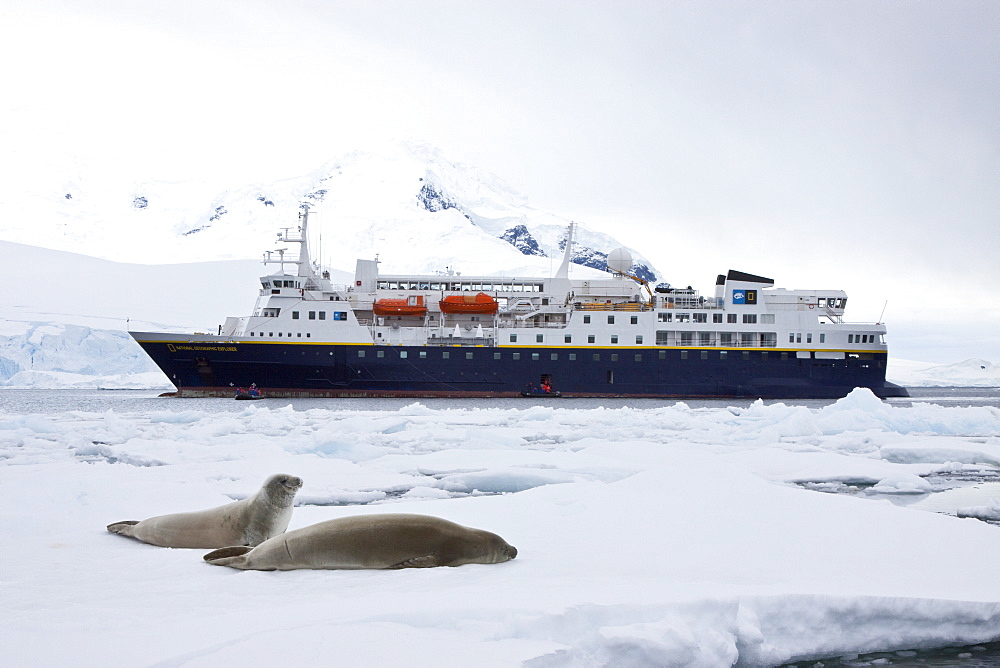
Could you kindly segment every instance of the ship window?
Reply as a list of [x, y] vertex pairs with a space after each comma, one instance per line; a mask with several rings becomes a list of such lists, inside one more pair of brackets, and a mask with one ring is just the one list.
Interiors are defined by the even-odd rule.
[[554, 361], [558, 360], [558, 353], [551, 353], [550, 358], [550, 360]]
[[571, 343], [572, 341], [572, 336], [570, 335], [565, 335], [564, 338], [564, 343]]
[[319, 320], [325, 320], [326, 318], [326, 312], [324, 311], [320, 311], [318, 315], [319, 315]]
[[719, 332], [720, 340], [720, 345], [725, 346], [730, 346], [734, 345], [733, 338], [734, 334], [730, 332]]
[[592, 360], [595, 361], [600, 361], [600, 354], [598, 353], [594, 353], [592, 356]]
[[427, 352], [425, 351], [419, 351], [418, 356], [421, 359], [426, 359], [427, 357]]
[[274, 337], [273, 332], [269, 332], [268, 335], [270, 337]]
[[774, 324], [775, 320], [775, 314], [760, 314], [760, 324]]
[[802, 341], [802, 337], [801, 333], [796, 333], [796, 343], [801, 343]]
[[542, 334], [536, 334], [536, 342], [538, 343], [542, 343], [544, 339], [544, 335]]
[[638, 324], [638, 317], [633, 315], [634, 316], [630, 316], [630, 324], [634, 325]]
[[756, 324], [757, 320], [757, 314], [743, 314], [743, 324]]
[[662, 312], [658, 314], [658, 318], [659, 322], [672, 322], [672, 313], [662, 313]]
[[517, 341], [517, 334], [510, 334], [510, 335], [509, 339], [511, 343], [513, 343]]
[[614, 315], [611, 315], [607, 316], [607, 323], [610, 324], [614, 324], [615, 322], [615, 317]]
[[302, 335], [300, 331], [299, 333], [296, 333], [296, 337], [299, 338], [301, 338]]
[[443, 351], [442, 354], [442, 359], [449, 359], [450, 357], [450, 352], [448, 351]]
[[693, 313], [693, 321], [697, 323], [707, 323], [707, 313]]
[[316, 312], [314, 311], [309, 311], [308, 314], [308, 319], [311, 320], [315, 320], [316, 318]]
[[678, 313], [676, 318], [677, 322], [689, 322], [690, 320], [690, 314], [688, 313]]
[[680, 359], [684, 360], [688, 359], [688, 351], [684, 350], [680, 352]]
[[724, 314], [718, 313], [714, 313], [713, 316], [712, 322], [715, 323], [722, 323], [722, 315]]
[[854, 341], [854, 336], [853, 334], [849, 334], [848, 337], [848, 343], [853, 343]]
[[278, 333], [278, 337], [282, 337], [284, 333], [280, 332]]
[[568, 359], [571, 361], [575, 361], [577, 358], [576, 353], [569, 353], [568, 355]]
[[750, 355], [749, 351], [744, 351], [743, 350], [742, 355], [744, 361], [748, 361], [750, 359]]
[[586, 324], [590, 324], [591, 320], [591, 316], [589, 314], [583, 316], [583, 323]]
[[535, 361], [539, 360], [539, 353], [533, 353], [531, 354], [531, 358], [534, 362]]
[[736, 314], [727, 314], [727, 323], [731, 324], [735, 324], [737, 322], [737, 318]]
[[496, 360], [500, 360], [501, 358], [501, 353], [497, 352], [495, 352], [493, 356], [494, 359]]
[[618, 335], [611, 335], [610, 340], [611, 343], [613, 344], [617, 344], [618, 342]]
[[789, 343], [794, 343], [794, 333], [790, 333], [789, 336]]
[[634, 357], [634, 361], [637, 362], [641, 362], [642, 360], [642, 355], [640, 354], [635, 354]]
[[703, 361], [708, 359], [708, 351], [703, 350], [701, 351], [700, 352], [700, 357]]
[[408, 356], [408, 352], [404, 350], [400, 351], [400, 358], [402, 359], [406, 359]]
[[669, 334], [665, 331], [656, 331], [656, 345], [668, 345], [668, 340]]
[[812, 333], [807, 333], [807, 337], [806, 342], [808, 343], [812, 343]]
[[299, 312], [295, 311], [293, 311], [292, 314], [292, 319], [299, 319]]
[[473, 352], [466, 352], [466, 359], [473, 359]]
[[306, 332], [308, 333], [306, 333], [306, 338], [311, 338], [311, 333]]
[[825, 333], [821, 333], [819, 336], [819, 342], [821, 343], [825, 343]]
[[728, 356], [728, 351], [722, 350], [724, 351], [720, 351], [720, 360], [726, 360]]
[[362, 358], [366, 357], [366, 351], [364, 350], [359, 350], [358, 353], [358, 358]]
[[642, 345], [643, 341], [643, 335], [639, 334], [641, 335], [636, 335], [635, 339], [636, 345]]
[[753, 347], [755, 343], [756, 334], [752, 332], [740, 332], [740, 347]]
[[611, 356], [611, 361], [613, 362], [617, 362], [619, 357], [617, 353], [612, 353]]
[[517, 352], [513, 352], [515, 353], [512, 353], [512, 360], [520, 360], [521, 354]]
[[767, 351], [762, 351], [761, 354], [761, 360], [766, 362], [768, 360], [769, 356], [769, 355]]
[[786, 352], [782, 352], [781, 355], [781, 360], [784, 361], [788, 360], [788, 353]]
[[776, 347], [777, 343], [777, 334], [774, 332], [769, 332], [765, 333], [761, 333], [761, 347]]
[[384, 358], [384, 351], [380, 350], [378, 351], [377, 352], [377, 357], [380, 358]]
[[595, 343], [595, 335], [588, 335], [587, 340], [587, 342], [591, 344]]
[[613, 384], [614, 382], [614, 374], [613, 370], [608, 370], [607, 373], [607, 383], [609, 384]]
[[660, 350], [658, 356], [660, 360], [665, 360], [666, 358], [666, 351], [664, 351]]

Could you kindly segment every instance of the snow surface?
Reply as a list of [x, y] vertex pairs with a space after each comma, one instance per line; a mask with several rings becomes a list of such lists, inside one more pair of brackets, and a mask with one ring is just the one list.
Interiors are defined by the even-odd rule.
[[[204, 401], [164, 399], [164, 409], [141, 412], [0, 414], [0, 540], [4, 546], [0, 576], [0, 665], [150, 665], [191, 666], [300, 664], [443, 666], [689, 666], [766, 665], [804, 658], [1000, 641], [1000, 579], [995, 576], [1000, 530], [989, 524], [861, 498], [818, 493], [792, 483], [865, 480], [904, 492], [933, 472], [1000, 467], [1000, 410], [991, 407], [889, 406], [864, 389], [819, 410], [783, 404], [697, 409], [678, 403], [651, 409], [573, 409], [569, 402], [512, 409], [434, 409], [417, 402], [395, 410], [295, 410], [278, 399], [206, 413]], [[105, 532], [106, 523], [219, 505], [251, 494], [275, 471], [301, 475], [304, 481], [290, 529], [353, 513], [422, 512], [496, 532], [519, 549], [517, 560], [498, 565], [395, 571], [244, 572], [207, 565], [200, 550], [155, 548]]]

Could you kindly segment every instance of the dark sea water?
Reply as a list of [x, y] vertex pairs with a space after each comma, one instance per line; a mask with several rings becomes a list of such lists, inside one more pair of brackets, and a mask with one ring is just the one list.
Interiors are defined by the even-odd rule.
[[969, 646], [939, 648], [930, 650], [900, 650], [889, 652], [881, 652], [801, 661], [784, 665], [788, 667], [805, 668], [854, 668], [884, 666], [927, 666], [940, 667], [951, 666], [967, 668], [980, 667], [1000, 667], [1000, 642], [995, 642]]
[[[161, 397], [159, 391], [141, 390], [0, 389], [0, 413], [21, 414], [79, 411], [103, 413], [110, 409], [121, 413], [156, 411], [241, 412], [248, 403], [225, 398], [189, 398]], [[409, 398], [392, 398], [298, 399], [276, 398], [257, 401], [254, 405], [273, 408], [291, 405], [296, 411], [320, 408], [335, 410], [392, 411], [417, 403], [435, 409], [478, 408], [509, 409], [524, 409], [537, 405], [579, 410], [628, 407], [638, 409], [658, 408], [679, 403], [678, 399], [503, 398], [499, 399]], [[930, 403], [946, 406], [991, 406], [1000, 408], [1000, 388], [910, 388], [911, 397], [886, 400], [891, 406], [910, 406], [916, 403]], [[749, 399], [689, 399], [682, 402], [692, 408], [748, 407], [754, 401]], [[765, 404], [780, 403], [818, 408], [831, 404], [834, 400], [767, 400]]]

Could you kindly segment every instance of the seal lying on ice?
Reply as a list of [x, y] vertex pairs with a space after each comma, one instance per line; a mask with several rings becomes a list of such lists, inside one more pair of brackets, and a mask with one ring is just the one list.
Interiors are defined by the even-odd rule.
[[302, 478], [285, 474], [277, 474], [268, 478], [258, 492], [246, 499], [206, 510], [157, 516], [145, 520], [118, 522], [107, 526], [107, 531], [163, 547], [188, 548], [216, 548], [236, 545], [255, 546], [283, 533], [291, 519], [293, 498], [302, 485]]
[[321, 522], [274, 537], [255, 547], [233, 546], [213, 551], [203, 558], [212, 564], [248, 570], [341, 569], [390, 569], [501, 563], [514, 558], [518, 551], [496, 534], [464, 526], [432, 516], [404, 514], [384, 514], [348, 517]]

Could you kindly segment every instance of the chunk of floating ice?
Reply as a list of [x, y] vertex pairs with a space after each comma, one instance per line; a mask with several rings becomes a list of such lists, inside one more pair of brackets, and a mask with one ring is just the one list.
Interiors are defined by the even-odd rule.
[[920, 494], [929, 493], [933, 490], [929, 482], [917, 475], [908, 473], [901, 473], [880, 480], [870, 491], [883, 494]]

